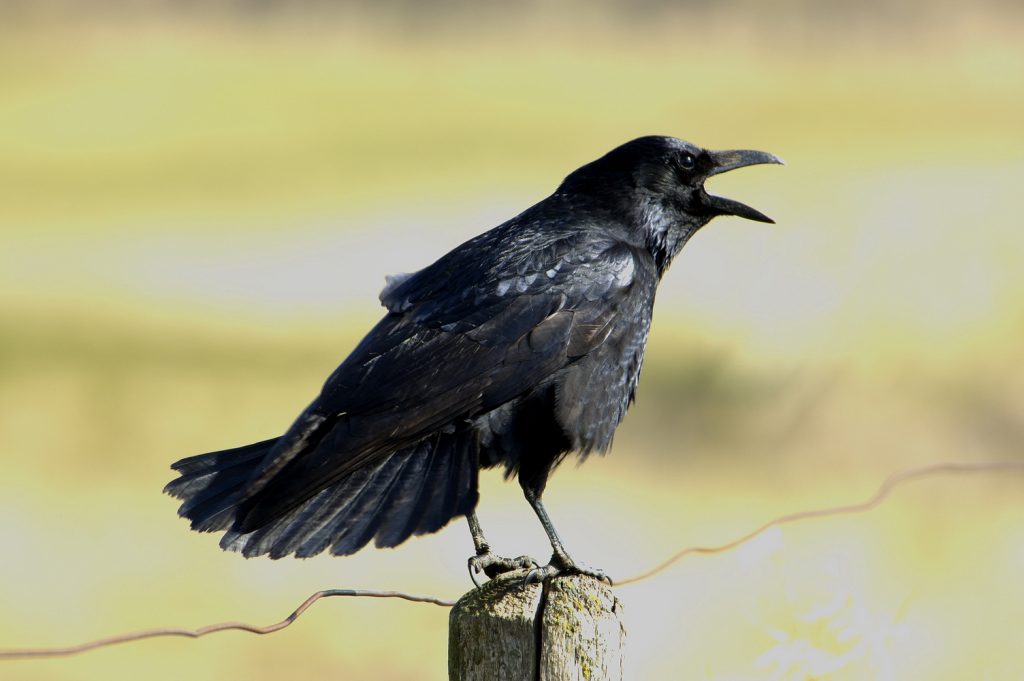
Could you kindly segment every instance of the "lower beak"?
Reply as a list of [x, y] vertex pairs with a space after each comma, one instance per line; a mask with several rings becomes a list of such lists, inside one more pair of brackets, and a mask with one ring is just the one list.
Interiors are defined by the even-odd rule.
[[[707, 175], [709, 177], [742, 167], [761, 164], [783, 164], [782, 160], [775, 156], [766, 152], [750, 150], [730, 150], [711, 152], [710, 154], [713, 164]], [[755, 209], [740, 202], [728, 198], [706, 194], [704, 200], [704, 204], [720, 215], [733, 215], [752, 220], [768, 223], [775, 223], [772, 219]]]

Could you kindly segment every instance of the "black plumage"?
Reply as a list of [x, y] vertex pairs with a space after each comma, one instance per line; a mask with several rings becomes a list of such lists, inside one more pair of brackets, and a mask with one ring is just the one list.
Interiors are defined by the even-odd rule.
[[353, 554], [373, 539], [377, 546], [396, 546], [412, 535], [435, 532], [456, 516], [467, 515], [477, 551], [470, 565], [489, 574], [533, 563], [527, 559], [503, 559], [491, 554], [475, 516], [478, 469], [499, 466], [517, 478], [552, 541], [552, 563], [533, 572], [536, 579], [561, 571], [581, 570], [566, 553], [540, 501], [549, 473], [569, 453], [604, 452], [633, 398], [642, 363], [658, 281], [690, 236], [716, 215], [736, 215], [769, 223], [771, 219], [738, 202], [708, 194], [702, 185], [709, 176], [745, 165], [780, 162], [773, 155], [752, 151], [711, 152], [674, 138], [652, 136], [632, 140], [570, 174], [552, 195], [503, 224], [463, 244], [419, 272], [389, 278], [380, 298], [388, 312], [329, 378], [320, 393], [283, 436], [236, 449], [189, 457], [172, 466], [181, 475], [164, 490], [183, 500], [179, 511], [199, 531], [225, 531], [220, 546], [249, 555]]

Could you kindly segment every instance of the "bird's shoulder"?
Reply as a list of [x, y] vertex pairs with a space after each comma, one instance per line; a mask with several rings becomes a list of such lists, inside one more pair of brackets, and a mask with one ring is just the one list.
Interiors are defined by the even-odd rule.
[[417, 324], [462, 331], [510, 306], [518, 307], [527, 304], [524, 299], [537, 299], [531, 305], [543, 305], [540, 299], [560, 302], [560, 306], [570, 308], [610, 298], [632, 287], [637, 279], [653, 281], [657, 276], [653, 261], [645, 250], [628, 243], [615, 228], [597, 217], [567, 214], [527, 213], [460, 245], [431, 265], [416, 273], [391, 276], [379, 299], [389, 312], [406, 316]]

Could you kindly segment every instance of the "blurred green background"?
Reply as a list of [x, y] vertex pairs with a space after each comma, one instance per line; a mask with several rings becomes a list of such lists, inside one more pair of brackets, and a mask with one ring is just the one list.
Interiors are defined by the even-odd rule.
[[[775, 227], [720, 218], [690, 243], [663, 282], [638, 399], [607, 458], [564, 464], [547, 489], [548, 506], [573, 553], [619, 578], [640, 572], [687, 545], [724, 543], [780, 513], [865, 499], [894, 469], [943, 461], [1021, 460], [1024, 437], [1024, 230], [1020, 213], [1024, 160], [1024, 14], [1018, 2], [595, 2], [39, 2], [0, 3], [0, 648], [67, 644], [141, 627], [276, 621], [315, 589], [335, 587], [398, 589], [455, 597], [470, 587], [463, 565], [472, 548], [463, 522], [390, 551], [369, 550], [348, 559], [249, 560], [219, 551], [214, 536], [191, 534], [161, 490], [179, 457], [280, 434], [377, 317], [384, 274], [421, 268], [453, 246], [545, 197], [570, 170], [639, 134], [670, 134], [713, 148], [763, 148], [787, 159], [787, 167], [751, 169], [714, 179], [714, 188], [771, 214]], [[635, 679], [1019, 679], [1024, 596], [1024, 478], [1007, 474], [936, 479], [903, 489], [873, 513], [785, 526], [729, 554], [688, 558], [654, 579], [618, 590], [627, 608], [629, 672]], [[290, 629], [265, 639], [237, 633], [136, 643], [68, 659], [0, 663], [1, 679], [445, 679], [446, 610], [426, 605], [335, 600], [319, 604]], [[486, 474], [480, 516], [498, 552], [547, 557], [547, 543], [516, 485]]]

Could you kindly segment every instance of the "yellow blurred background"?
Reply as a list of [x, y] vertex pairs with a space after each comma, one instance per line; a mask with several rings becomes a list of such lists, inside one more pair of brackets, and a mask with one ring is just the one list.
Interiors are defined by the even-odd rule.
[[[142, 627], [275, 621], [314, 590], [333, 587], [399, 589], [454, 598], [470, 587], [464, 563], [472, 548], [464, 522], [398, 548], [341, 559], [249, 560], [218, 550], [215, 537], [191, 533], [162, 489], [177, 458], [278, 435], [381, 313], [375, 297], [388, 273], [414, 270], [547, 195], [567, 172], [636, 135], [669, 133], [712, 148], [759, 148], [784, 157], [787, 167], [750, 169], [714, 179], [714, 188], [771, 214], [777, 226], [720, 218], [691, 242], [663, 281], [640, 392], [609, 457], [560, 468], [547, 489], [548, 506], [574, 555], [620, 578], [643, 571], [686, 545], [723, 543], [783, 512], [862, 500], [893, 470], [943, 461], [1024, 460], [1024, 220], [1024, 10], [1016, 3], [868, 2], [571, 3], [67, 2], [0, 2], [0, 648], [63, 645]], [[659, 576], [617, 591], [626, 608], [630, 679], [1024, 679], [1024, 476], [1002, 473], [920, 481], [868, 514], [790, 524], [725, 555], [689, 557]], [[289, 629], [265, 639], [238, 633], [134, 643], [68, 659], [0, 662], [0, 680], [445, 679], [447, 610], [428, 605], [336, 600], [320, 603]], [[548, 557], [547, 541], [517, 489], [494, 473], [484, 476], [480, 517], [498, 552]]]

